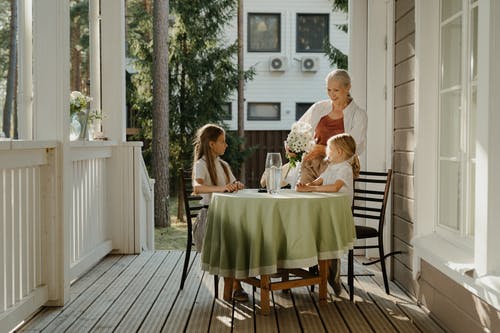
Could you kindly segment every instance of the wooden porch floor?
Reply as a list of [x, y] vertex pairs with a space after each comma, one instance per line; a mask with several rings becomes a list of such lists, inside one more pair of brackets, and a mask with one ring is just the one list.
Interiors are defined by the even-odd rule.
[[[213, 294], [213, 277], [201, 271], [199, 255], [194, 253], [184, 291], [178, 291], [184, 256], [182, 251], [156, 251], [127, 256], [109, 255], [90, 271], [72, 285], [70, 291], [71, 296], [68, 304], [60, 308], [44, 308], [22, 327], [17, 332], [221, 332], [328, 332], [445, 332], [430, 316], [395, 285], [391, 283], [391, 296], [385, 294], [380, 272], [375, 270], [375, 277], [360, 276], [355, 279], [355, 303], [350, 303], [345, 288], [341, 298], [336, 298], [329, 286], [329, 304], [320, 307], [317, 298], [317, 286], [313, 294], [305, 287], [292, 289], [291, 293], [274, 292], [272, 296], [272, 310], [269, 316], [259, 315], [260, 296], [258, 291], [253, 294], [251, 286], [243, 285], [251, 297], [249, 302], [232, 304], [219, 299], [215, 300]], [[222, 295], [222, 281], [218, 289]], [[343, 276], [343, 284], [346, 289], [346, 280]]]

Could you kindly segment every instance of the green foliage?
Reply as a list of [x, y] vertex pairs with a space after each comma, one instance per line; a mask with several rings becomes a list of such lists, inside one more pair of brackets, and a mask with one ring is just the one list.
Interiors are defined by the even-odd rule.
[[327, 42], [324, 45], [324, 51], [326, 54], [332, 66], [337, 66], [337, 68], [347, 70], [348, 68], [348, 56], [331, 44]]
[[[335, 66], [341, 69], [348, 69], [348, 56], [341, 51], [333, 45], [329, 43], [326, 39], [323, 46], [324, 51], [330, 62], [331, 66]], [[348, 10], [348, 0], [330, 0], [332, 3], [332, 7], [333, 11], [340, 11], [346, 13]], [[342, 24], [340, 25], [336, 25], [338, 29], [346, 33], [348, 32], [348, 24]]]
[[[8, 73], [9, 59], [9, 54], [10, 20], [11, 16], [10, 11], [10, 1], [0, 1], [0, 110], [3, 116], [3, 110], [5, 98], [6, 90], [6, 85]], [[2, 123], [3, 117], [0, 116], [0, 124]], [[1, 126], [0, 131], [1, 133]]]
[[[189, 168], [192, 162], [193, 140], [197, 129], [207, 123], [221, 123], [224, 115], [223, 105], [229, 101], [236, 90], [240, 73], [246, 79], [251, 79], [253, 71], [239, 73], [236, 63], [237, 44], [233, 41], [222, 41], [224, 29], [235, 13], [236, 0], [215, 0], [211, 1], [173, 0], [170, 4], [170, 12], [176, 21], [169, 29], [169, 100], [170, 176], [176, 177], [175, 171], [181, 167]], [[152, 18], [140, 0], [128, 0], [128, 44], [129, 54], [137, 71], [131, 78], [132, 89], [128, 92], [130, 106], [141, 119], [142, 135], [146, 142], [151, 139], [152, 129], [151, 114], [152, 92], [151, 68], [152, 64]], [[238, 153], [239, 141], [229, 132], [227, 136], [229, 147], [225, 158], [231, 165], [236, 171], [242, 160], [248, 153]], [[145, 159], [149, 158], [150, 154], [146, 148]]]

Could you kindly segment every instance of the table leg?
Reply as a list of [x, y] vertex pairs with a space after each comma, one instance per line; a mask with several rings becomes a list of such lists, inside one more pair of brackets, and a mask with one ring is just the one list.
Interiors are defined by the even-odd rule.
[[223, 299], [226, 301], [230, 302], [232, 298], [233, 288], [233, 284], [234, 280], [235, 279], [231, 278], [224, 277], [224, 284]]
[[319, 292], [319, 300], [320, 304], [326, 304], [327, 302], [327, 289], [328, 267], [328, 260], [319, 260], [319, 273], [320, 277]]
[[263, 275], [262, 274], [260, 283], [261, 293], [261, 314], [266, 315], [270, 314], [270, 307], [269, 303], [270, 299], [269, 295], [270, 287], [270, 276], [268, 275]]

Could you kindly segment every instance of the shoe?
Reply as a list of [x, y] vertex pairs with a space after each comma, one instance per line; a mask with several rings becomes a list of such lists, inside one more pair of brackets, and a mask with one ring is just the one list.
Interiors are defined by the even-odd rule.
[[248, 302], [249, 298], [248, 294], [242, 289], [235, 289], [233, 293], [233, 299], [239, 302]]
[[333, 259], [330, 264], [329, 267], [328, 282], [329, 284], [332, 288], [336, 296], [340, 296], [342, 291], [342, 285], [340, 279], [340, 269], [339, 265], [340, 263], [340, 259]]

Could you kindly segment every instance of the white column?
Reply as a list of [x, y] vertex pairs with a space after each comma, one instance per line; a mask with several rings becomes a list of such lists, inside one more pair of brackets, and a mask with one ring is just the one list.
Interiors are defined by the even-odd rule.
[[69, 2], [54, 0], [38, 0], [33, 2], [34, 21], [33, 26], [33, 56], [34, 93], [33, 110], [34, 116], [33, 123], [34, 131], [33, 140], [47, 140], [54, 139], [62, 141], [69, 141], [69, 84], [70, 62], [69, 11]]
[[124, 142], [126, 129], [126, 103], [125, 80], [125, 5], [123, 0], [107, 0], [101, 2], [101, 38], [102, 46], [101, 50], [102, 68], [102, 109], [104, 117], [102, 123], [104, 135], [117, 142]]
[[101, 64], [100, 53], [100, 23], [99, 0], [89, 0], [89, 30], [90, 66], [90, 94], [93, 99], [91, 102], [91, 110], [101, 110], [101, 83], [100, 79], [101, 77], [100, 68]]
[[51, 261], [44, 267], [43, 280], [49, 287], [49, 305], [63, 305], [69, 298], [70, 277], [69, 272], [69, 244], [70, 234], [69, 230], [71, 193], [71, 167], [68, 153], [69, 147], [69, 120], [70, 32], [70, 22], [69, 1], [51, 0], [35, 0], [33, 4], [33, 88], [34, 95], [33, 104], [33, 140], [55, 140], [59, 142], [54, 158], [54, 165], [50, 168], [55, 171], [54, 180], [54, 195], [51, 199], [54, 204], [54, 210], [51, 216], [44, 218], [42, 222], [49, 231], [45, 235], [42, 245], [44, 254]]
[[349, 0], [349, 24], [348, 28], [349, 42], [349, 71], [352, 81], [352, 86], [351, 93], [354, 99], [359, 106], [366, 110], [367, 65], [367, 64], [368, 12], [368, 0]]
[[33, 96], [32, 63], [32, 0], [19, 0], [18, 12], [19, 16], [19, 27], [18, 78], [18, 94], [17, 98], [19, 139], [29, 140], [33, 139], [32, 132], [33, 127], [32, 100]]
[[496, 0], [482, 0], [479, 5], [478, 48], [478, 91], [476, 156], [477, 160], [476, 180], [475, 231], [475, 260], [477, 272], [481, 276], [487, 274], [500, 274], [500, 262], [497, 257], [500, 252], [500, 243], [497, 238], [500, 233], [500, 206], [497, 201], [500, 196], [500, 152], [498, 148], [498, 142], [500, 142], [500, 132], [498, 128], [500, 124], [500, 114], [497, 109], [500, 104], [500, 68], [497, 63], [500, 56], [500, 31], [498, 27], [498, 17], [500, 17], [500, 2]]

